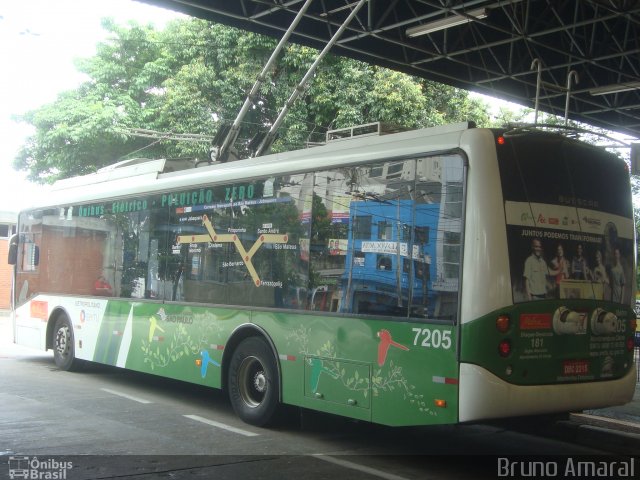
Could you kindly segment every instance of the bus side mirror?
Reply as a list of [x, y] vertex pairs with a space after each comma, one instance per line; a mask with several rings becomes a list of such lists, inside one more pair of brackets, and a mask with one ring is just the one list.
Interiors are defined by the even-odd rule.
[[18, 243], [18, 234], [13, 234], [9, 241], [8, 256], [8, 264], [12, 265], [16, 265], [17, 261]]

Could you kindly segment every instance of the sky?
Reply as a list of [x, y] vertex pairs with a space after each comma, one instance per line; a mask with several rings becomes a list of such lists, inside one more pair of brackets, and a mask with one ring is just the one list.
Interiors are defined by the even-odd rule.
[[12, 116], [23, 114], [55, 100], [59, 92], [75, 88], [85, 79], [75, 68], [73, 59], [91, 57], [95, 52], [96, 44], [105, 39], [108, 34], [100, 27], [101, 18], [110, 17], [121, 23], [132, 20], [162, 28], [168, 20], [181, 16], [175, 12], [131, 0], [0, 0], [0, 60], [3, 72], [0, 76], [0, 211], [15, 211], [28, 206], [40, 196], [45, 195], [47, 189], [25, 181], [25, 174], [14, 170], [11, 165], [16, 154], [31, 132], [30, 126], [12, 121]]

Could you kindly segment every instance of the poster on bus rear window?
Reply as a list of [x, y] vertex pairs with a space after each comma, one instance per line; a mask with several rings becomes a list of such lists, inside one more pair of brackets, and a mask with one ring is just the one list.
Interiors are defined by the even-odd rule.
[[[553, 205], [539, 205], [532, 211], [531, 205], [512, 202], [506, 202], [507, 229], [514, 301], [519, 302], [553, 298], [583, 298], [613, 301], [626, 304], [630, 302], [633, 289], [633, 242], [630, 222], [626, 219], [617, 219], [601, 213], [582, 211], [582, 218], [578, 219], [576, 211], [572, 212]], [[581, 231], [576, 227], [588, 221], [592, 223]], [[531, 220], [534, 214], [537, 218], [536, 224]]]
[[499, 159], [504, 197], [508, 247], [514, 303], [547, 299], [570, 299], [575, 298], [605, 300], [629, 305], [634, 289], [634, 224], [632, 214], [629, 177], [621, 161], [602, 150], [556, 138], [544, 139], [525, 137], [511, 140], [509, 149], [499, 152]]

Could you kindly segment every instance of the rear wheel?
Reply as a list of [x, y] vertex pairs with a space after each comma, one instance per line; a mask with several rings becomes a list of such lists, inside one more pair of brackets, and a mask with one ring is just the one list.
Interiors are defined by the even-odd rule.
[[74, 335], [71, 323], [65, 314], [60, 314], [57, 319], [54, 326], [52, 342], [54, 354], [54, 360], [57, 367], [62, 370], [69, 371], [79, 370], [84, 363], [80, 360], [75, 358]]
[[235, 412], [246, 423], [258, 426], [264, 426], [273, 422], [279, 403], [280, 380], [276, 360], [269, 345], [260, 337], [251, 337], [242, 341], [233, 353], [229, 367], [228, 380], [229, 396]]

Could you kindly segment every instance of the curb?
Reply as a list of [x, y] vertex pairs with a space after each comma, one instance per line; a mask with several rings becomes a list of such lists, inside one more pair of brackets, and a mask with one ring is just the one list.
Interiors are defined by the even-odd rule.
[[625, 420], [603, 416], [580, 413], [574, 413], [570, 414], [570, 421], [583, 425], [588, 425], [610, 429], [628, 433], [640, 435], [640, 423], [632, 421]]
[[640, 450], [640, 425], [636, 423], [584, 414], [571, 414], [569, 420], [562, 420], [557, 422], [558, 431], [563, 439], [578, 444], [602, 450], [610, 450], [615, 453], [626, 455], [637, 455]]

